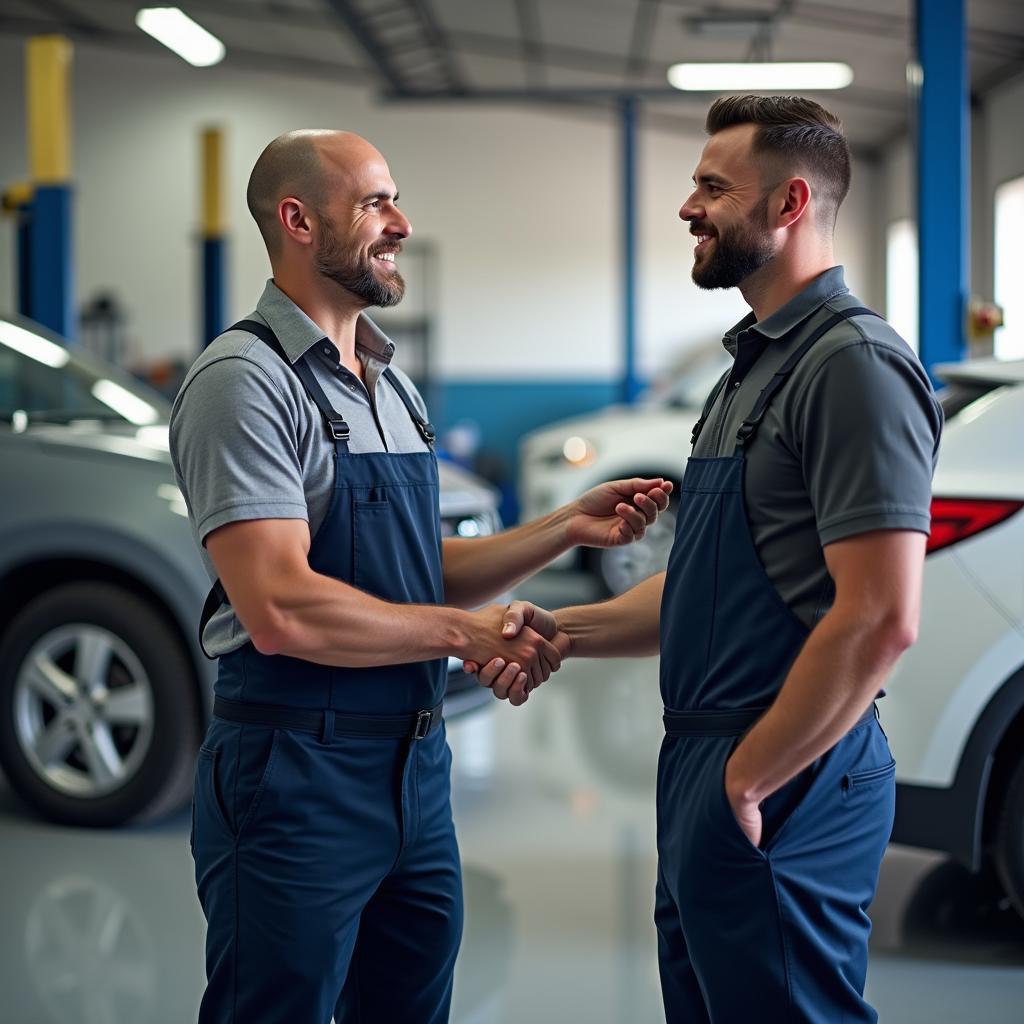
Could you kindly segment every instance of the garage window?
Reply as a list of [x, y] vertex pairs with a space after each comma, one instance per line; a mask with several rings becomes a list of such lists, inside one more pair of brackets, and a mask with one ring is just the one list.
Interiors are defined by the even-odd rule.
[[905, 339], [915, 352], [919, 351], [918, 330], [918, 254], [916, 225], [911, 219], [905, 218], [890, 223], [886, 230], [886, 318], [897, 332]]
[[1024, 290], [1020, 287], [1024, 278], [1024, 175], [998, 186], [995, 193], [995, 300], [1004, 310], [1005, 325], [994, 333], [994, 354], [1001, 359], [1024, 359]]

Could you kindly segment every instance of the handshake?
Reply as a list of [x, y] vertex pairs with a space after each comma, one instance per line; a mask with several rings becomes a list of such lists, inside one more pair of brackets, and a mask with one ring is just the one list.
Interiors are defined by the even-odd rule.
[[[515, 601], [507, 607], [494, 604], [466, 614], [453, 652], [462, 658], [466, 672], [477, 675], [481, 684], [492, 689], [495, 696], [518, 707], [526, 701], [530, 692], [559, 669], [562, 659], [572, 652], [573, 643], [567, 631], [560, 628], [555, 615], [528, 602]], [[643, 538], [646, 530], [668, 506], [674, 484], [663, 478], [636, 478], [606, 482], [582, 494], [576, 501], [554, 514], [546, 525], [529, 524], [508, 535], [516, 539], [517, 554], [505, 563], [509, 568], [503, 579], [521, 579], [563, 550], [577, 546], [606, 548], [629, 544]], [[554, 528], [558, 531], [558, 544], [548, 545], [541, 557], [532, 538]]]
[[465, 671], [478, 676], [481, 685], [489, 687], [498, 699], [507, 700], [515, 707], [526, 702], [530, 692], [560, 668], [562, 659], [571, 653], [572, 642], [567, 633], [559, 629], [554, 614], [528, 602], [514, 601], [509, 606], [492, 605], [474, 614], [484, 631], [491, 627], [483, 649], [492, 652], [497, 649], [499, 653], [485, 661], [464, 660]]

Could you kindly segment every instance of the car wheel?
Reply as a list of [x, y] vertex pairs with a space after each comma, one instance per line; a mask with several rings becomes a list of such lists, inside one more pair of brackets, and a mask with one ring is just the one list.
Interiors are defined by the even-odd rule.
[[0, 761], [13, 788], [31, 806], [50, 819], [71, 825], [112, 826], [134, 819], [156, 817], [180, 805], [188, 795], [192, 764], [199, 741], [200, 715], [193, 670], [180, 638], [158, 612], [132, 592], [111, 584], [82, 582], [64, 585], [35, 598], [6, 628], [0, 648]]
[[1024, 757], [1017, 765], [1012, 775], [1003, 800], [996, 832], [993, 853], [994, 860], [999, 877], [1019, 914], [1024, 918]]
[[592, 563], [598, 580], [608, 594], [617, 595], [624, 592], [650, 576], [665, 569], [674, 539], [678, 504], [676, 495], [678, 488], [677, 484], [668, 508], [659, 515], [658, 519], [646, 532], [643, 540], [617, 548], [601, 549], [595, 551]]

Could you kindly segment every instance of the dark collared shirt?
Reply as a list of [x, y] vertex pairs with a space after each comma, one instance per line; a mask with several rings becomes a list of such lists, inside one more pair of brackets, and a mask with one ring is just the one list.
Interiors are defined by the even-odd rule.
[[[744, 490], [752, 538], [767, 575], [791, 609], [810, 628], [830, 607], [835, 593], [823, 558], [825, 545], [868, 531], [891, 529], [929, 532], [931, 485], [943, 416], [919, 359], [886, 321], [860, 315], [840, 323], [815, 343], [772, 402], [753, 441], [748, 444]], [[716, 402], [693, 452], [698, 458], [732, 455], [738, 429], [770, 377], [812, 331], [837, 311], [863, 304], [846, 289], [841, 266], [817, 276], [804, 290], [759, 324], [751, 313], [732, 328], [722, 342], [735, 359], [728, 381]]]

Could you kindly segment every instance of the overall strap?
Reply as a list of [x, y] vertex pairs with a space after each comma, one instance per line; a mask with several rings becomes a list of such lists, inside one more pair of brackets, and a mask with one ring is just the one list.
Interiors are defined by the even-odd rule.
[[405, 406], [410, 416], [428, 447], [433, 448], [436, 435], [434, 426], [421, 416], [407, 391], [391, 368], [387, 367], [382, 374], [389, 382]]
[[714, 387], [705, 403], [700, 417], [693, 427], [691, 437], [691, 447], [695, 446], [710, 414], [715, 402], [725, 386], [732, 370], [730, 366], [723, 374]]
[[286, 364], [295, 372], [311, 400], [316, 405], [324, 419], [328, 432], [339, 454], [347, 455], [349, 451], [348, 444], [350, 433], [348, 425], [342, 416], [332, 406], [304, 356], [300, 357], [294, 364], [289, 360], [275, 334], [269, 327], [254, 320], [242, 320], [233, 325], [229, 330], [242, 330], [257, 336], [282, 358]]
[[741, 454], [745, 445], [754, 437], [772, 400], [785, 383], [801, 360], [820, 338], [840, 323], [853, 317], [866, 315], [880, 317], [878, 313], [865, 307], [852, 307], [836, 313], [817, 328], [810, 335], [789, 357], [769, 380], [758, 396], [753, 408], [738, 429], [735, 455]]

